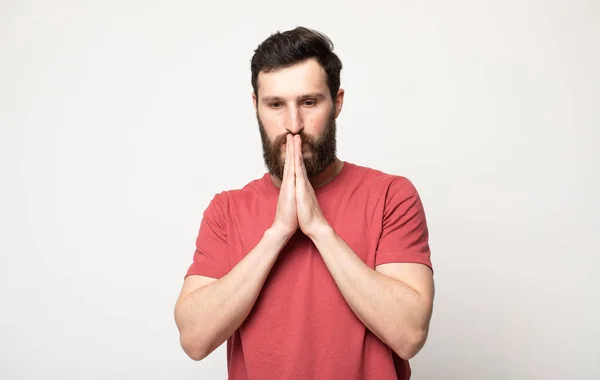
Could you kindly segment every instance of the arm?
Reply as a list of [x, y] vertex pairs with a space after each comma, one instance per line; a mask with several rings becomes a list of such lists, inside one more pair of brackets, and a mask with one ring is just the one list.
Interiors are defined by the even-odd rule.
[[379, 265], [376, 270], [369, 268], [339, 236], [330, 228], [324, 228], [321, 232], [314, 235], [313, 240], [343, 296], [350, 307], [363, 324], [399, 355], [402, 359], [410, 359], [422, 348], [426, 340], [433, 306], [434, 287], [431, 269], [424, 265], [413, 263], [394, 263]]
[[254, 249], [227, 274], [218, 280], [211, 281], [209, 277], [191, 276], [187, 277], [175, 308], [175, 320], [180, 333], [180, 341], [185, 352], [194, 360], [201, 360], [213, 351], [232, 335], [239, 327], [249, 314], [280, 251], [289, 239], [275, 230], [269, 228]]
[[[195, 276], [187, 277], [175, 308], [175, 320], [180, 333], [180, 339], [183, 350], [193, 359], [201, 360], [213, 351], [234, 333], [248, 316], [279, 253], [298, 228], [295, 191], [293, 146], [288, 134], [284, 172], [274, 220], [271, 228], [267, 229], [259, 243], [233, 268], [219, 279], [215, 280], [209, 277]], [[198, 240], [198, 251], [209, 260], [202, 262], [211, 267], [226, 255], [226, 242], [227, 238], [223, 232], [223, 221], [214, 212], [206, 213]], [[215, 265], [221, 267], [225, 265]]]
[[298, 138], [295, 158], [296, 172], [296, 191], [299, 225], [303, 232], [313, 241], [345, 300], [364, 325], [404, 359], [412, 358], [423, 346], [427, 337], [433, 304], [434, 288], [431, 270], [425, 265], [416, 262], [429, 262], [428, 234], [423, 208], [416, 190], [409, 182], [398, 180], [391, 184], [386, 195], [381, 235], [378, 244], [376, 271], [367, 266], [333, 229], [324, 217], [306, 173], [306, 169], [300, 153], [300, 141]]

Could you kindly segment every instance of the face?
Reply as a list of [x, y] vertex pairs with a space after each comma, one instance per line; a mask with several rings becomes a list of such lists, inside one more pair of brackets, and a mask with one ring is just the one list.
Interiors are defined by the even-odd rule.
[[263, 149], [263, 158], [270, 173], [281, 179], [285, 162], [286, 134], [299, 134], [302, 139], [302, 152], [308, 176], [312, 177], [320, 173], [335, 160], [336, 146], [336, 118], [340, 112], [343, 98], [343, 90], [340, 90], [336, 99], [332, 99], [326, 80], [326, 74], [316, 60], [310, 59], [293, 66], [269, 73], [261, 72], [258, 77], [258, 98], [253, 94]]

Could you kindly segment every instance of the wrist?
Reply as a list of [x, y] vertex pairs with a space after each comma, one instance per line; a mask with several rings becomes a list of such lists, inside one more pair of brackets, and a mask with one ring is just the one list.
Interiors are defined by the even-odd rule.
[[280, 249], [284, 247], [296, 231], [292, 232], [288, 230], [287, 231], [281, 228], [273, 226], [268, 228], [263, 235], [263, 239], [270, 241], [279, 247]]
[[335, 230], [327, 223], [318, 226], [313, 229], [306, 234], [313, 242], [317, 243], [317, 241], [321, 241], [325, 239], [332, 238], [336, 235]]

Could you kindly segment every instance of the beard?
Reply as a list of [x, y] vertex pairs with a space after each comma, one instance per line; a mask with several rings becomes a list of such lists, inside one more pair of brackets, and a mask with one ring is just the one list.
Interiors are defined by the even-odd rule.
[[[313, 177], [322, 172], [335, 160], [336, 148], [336, 129], [335, 110], [333, 107], [329, 117], [327, 126], [321, 135], [316, 137], [306, 134], [302, 129], [299, 134], [302, 140], [302, 145], [307, 147], [313, 153], [308, 157], [303, 157], [305, 167], [309, 178]], [[257, 118], [262, 144], [264, 162], [270, 174], [282, 180], [285, 163], [285, 151], [281, 147], [286, 143], [287, 133], [280, 134], [272, 142], [267, 135], [260, 117], [257, 112]]]

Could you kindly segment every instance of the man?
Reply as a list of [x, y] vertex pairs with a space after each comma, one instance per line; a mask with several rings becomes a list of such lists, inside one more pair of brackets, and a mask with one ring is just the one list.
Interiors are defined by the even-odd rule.
[[253, 97], [268, 173], [239, 190], [224, 191], [214, 197], [204, 213], [196, 243], [196, 249], [175, 309], [175, 316], [183, 349], [192, 359], [201, 360], [227, 340], [228, 374], [232, 380], [249, 379], [410, 379], [409, 361], [423, 346], [427, 337], [434, 295], [427, 226], [421, 200], [408, 179], [339, 160], [336, 156], [336, 120], [342, 108], [345, 90], [340, 89], [341, 64], [328, 37], [309, 29], [298, 28], [268, 37], [256, 50], [251, 62]]

